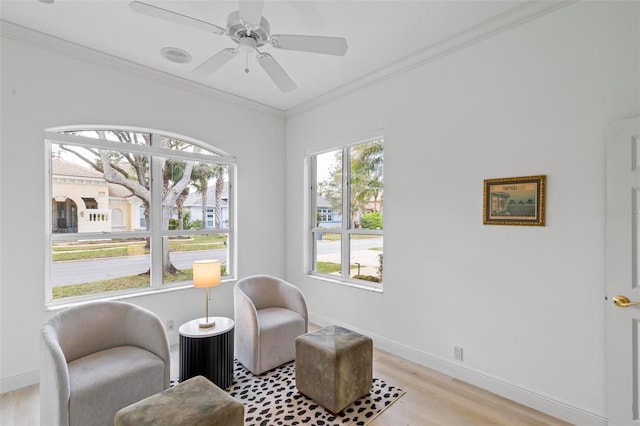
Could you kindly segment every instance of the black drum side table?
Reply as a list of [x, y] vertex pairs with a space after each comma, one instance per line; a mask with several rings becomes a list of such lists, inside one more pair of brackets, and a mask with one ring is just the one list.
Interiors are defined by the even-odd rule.
[[197, 375], [202, 375], [210, 380], [223, 390], [233, 384], [234, 350], [234, 320], [224, 317], [213, 317], [215, 324], [212, 328], [199, 328], [197, 320], [193, 320], [181, 325], [179, 329], [179, 381], [183, 382]]

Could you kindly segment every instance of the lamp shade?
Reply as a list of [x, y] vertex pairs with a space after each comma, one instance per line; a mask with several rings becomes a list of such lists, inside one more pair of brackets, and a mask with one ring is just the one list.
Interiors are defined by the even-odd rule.
[[221, 266], [219, 260], [202, 260], [193, 262], [193, 283], [194, 287], [203, 288], [207, 288], [219, 285], [221, 282]]

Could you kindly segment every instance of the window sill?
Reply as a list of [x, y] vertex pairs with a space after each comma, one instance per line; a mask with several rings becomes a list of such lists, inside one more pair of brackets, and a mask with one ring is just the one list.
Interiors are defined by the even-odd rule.
[[331, 283], [360, 289], [382, 294], [383, 292], [383, 283], [369, 284], [367, 282], [356, 280], [346, 280], [327, 275], [315, 273], [309, 273], [304, 276], [309, 278], [317, 280]]
[[[191, 282], [187, 284], [177, 284], [172, 286], [168, 286], [156, 289], [148, 289], [110, 295], [106, 294], [94, 295], [94, 297], [89, 296], [76, 298], [72, 300], [58, 300], [46, 303], [45, 306], [45, 312], [57, 311], [71, 307], [97, 301], [109, 301], [129, 299], [139, 297], [171, 292], [194, 288]], [[221, 284], [234, 281], [236, 279], [225, 279]]]

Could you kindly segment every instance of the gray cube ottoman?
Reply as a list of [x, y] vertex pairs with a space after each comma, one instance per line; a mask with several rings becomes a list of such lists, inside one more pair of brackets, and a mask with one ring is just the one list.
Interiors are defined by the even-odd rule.
[[196, 376], [171, 388], [151, 396], [118, 411], [115, 416], [114, 422], [116, 426], [176, 426], [180, 425], [189, 426], [201, 425], [216, 426], [244, 426], [244, 408], [243, 404], [202, 376]]
[[371, 338], [339, 326], [329, 326], [313, 332], [296, 337], [295, 381], [299, 392], [312, 399], [332, 413], [337, 414], [357, 399], [369, 393], [372, 387], [372, 355], [373, 343]]

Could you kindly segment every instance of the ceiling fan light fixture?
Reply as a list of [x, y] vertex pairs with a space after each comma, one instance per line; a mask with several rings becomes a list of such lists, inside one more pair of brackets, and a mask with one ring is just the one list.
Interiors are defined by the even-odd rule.
[[247, 36], [240, 39], [239, 44], [239, 50], [243, 53], [251, 53], [257, 50], [257, 43], [255, 39], [251, 37]]
[[162, 57], [171, 62], [176, 63], [183, 64], [191, 62], [192, 56], [187, 52], [181, 49], [173, 47], [166, 47], [162, 48], [160, 52]]

